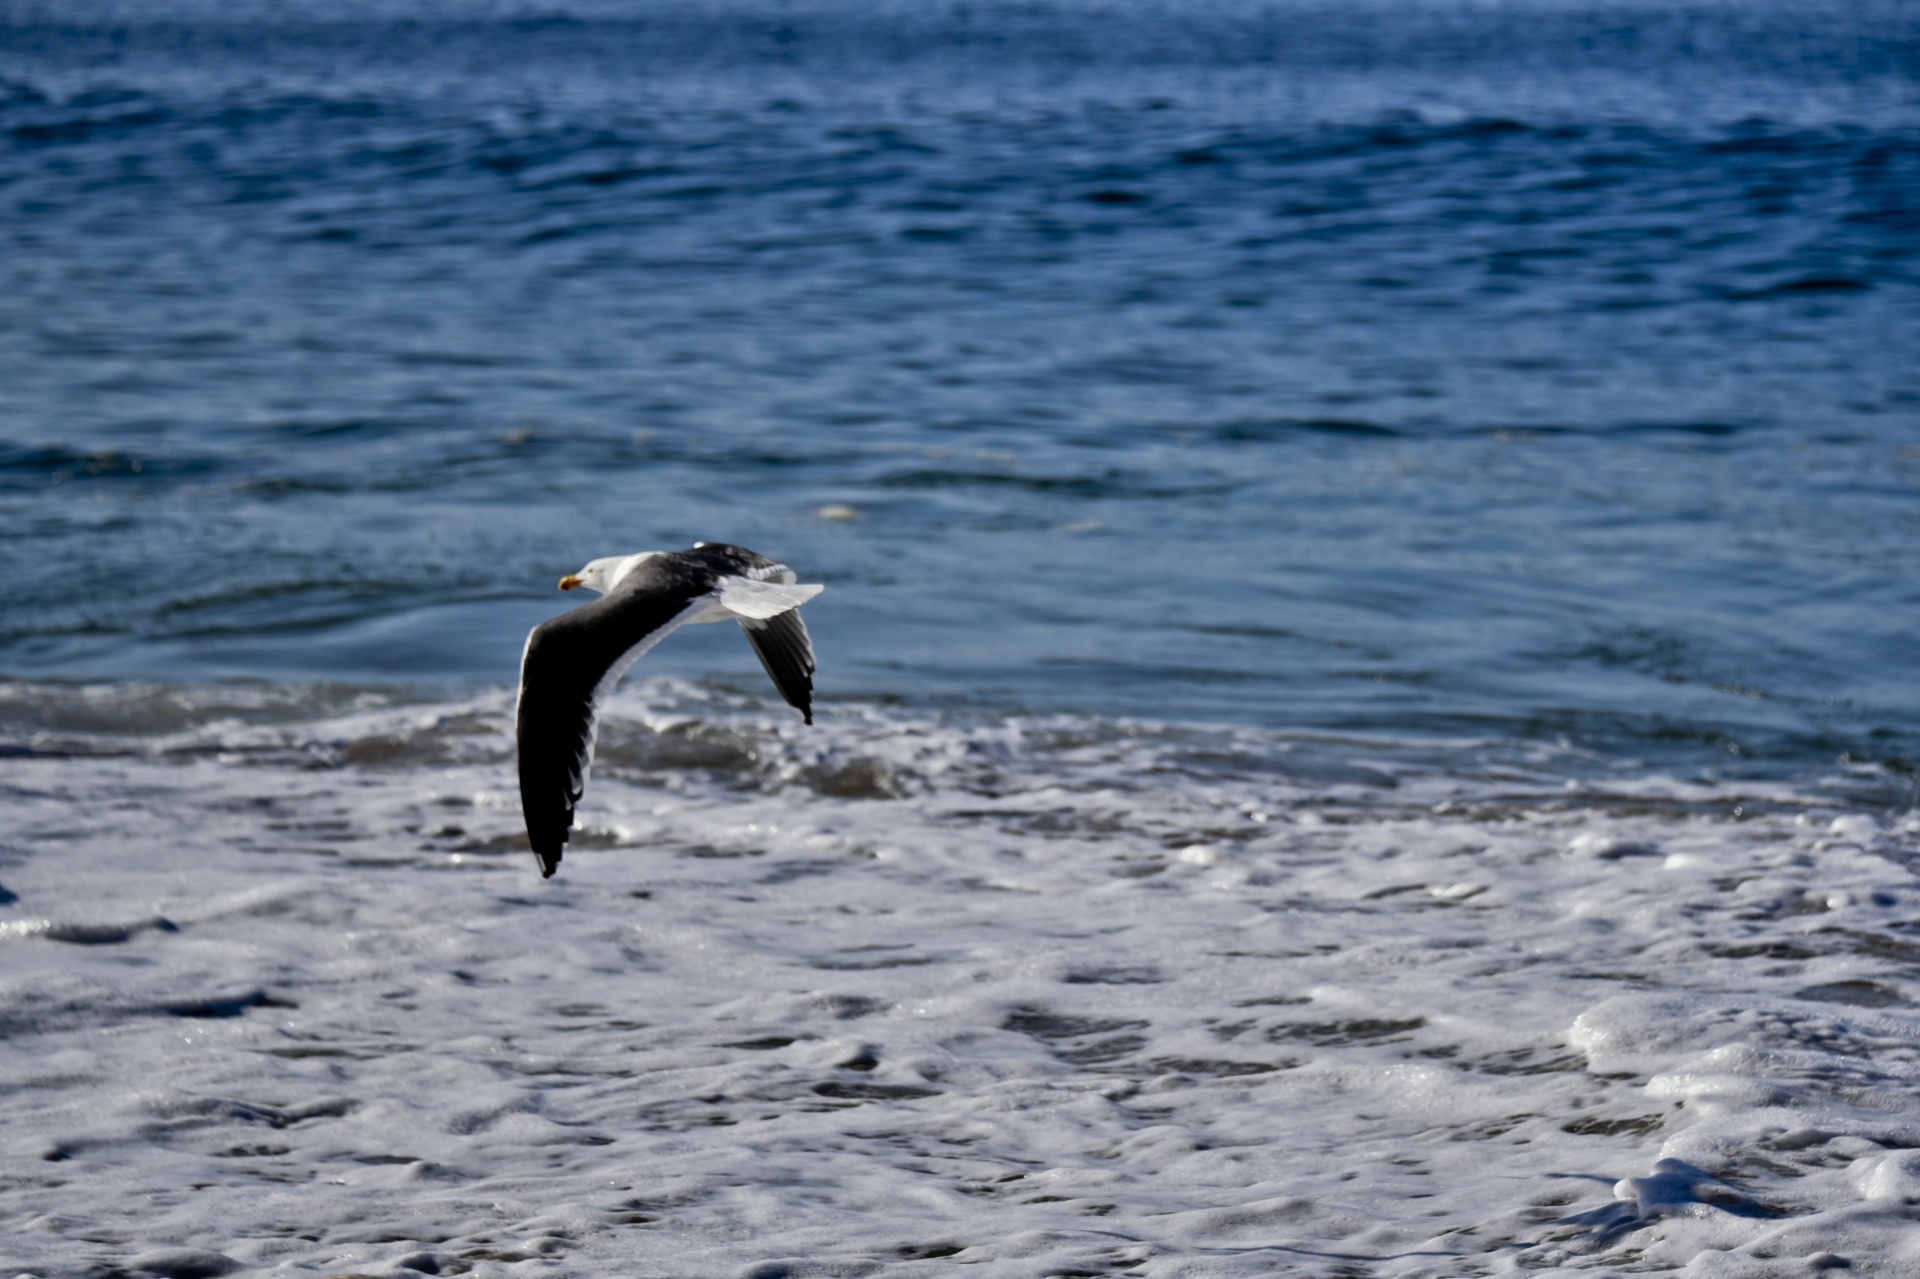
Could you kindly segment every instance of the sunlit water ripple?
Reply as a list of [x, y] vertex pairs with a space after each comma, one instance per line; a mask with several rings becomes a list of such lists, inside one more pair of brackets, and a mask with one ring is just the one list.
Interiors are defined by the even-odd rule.
[[[1790, 8], [1254, 8], [752, 8], [694, 3], [638, 17], [588, 6], [535, 18], [485, 7], [369, 5], [309, 23], [238, 11], [9, 8], [0, 117], [9, 152], [0, 304], [7, 570], [0, 582], [0, 666], [14, 678], [504, 683], [556, 576], [598, 552], [725, 537], [781, 554], [833, 588], [815, 613], [832, 698], [1573, 741], [1678, 767], [1726, 763], [1729, 751], [1801, 772], [1844, 753], [1905, 768], [1914, 755], [1916, 316], [1912, 253], [1920, 223], [1920, 135], [1910, 14], [1866, 4], [1814, 25]], [[711, 647], [676, 645], [650, 661], [686, 673], [752, 670]]]

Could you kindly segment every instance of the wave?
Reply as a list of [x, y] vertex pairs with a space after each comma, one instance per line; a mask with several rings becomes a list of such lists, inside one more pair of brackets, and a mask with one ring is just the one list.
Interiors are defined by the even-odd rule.
[[[414, 703], [350, 689], [104, 690], [5, 701], [7, 833], [0, 837], [0, 1059], [10, 1080], [0, 1117], [25, 1160], [0, 1200], [33, 1205], [8, 1247], [41, 1267], [191, 1249], [204, 1265], [454, 1266], [525, 1253], [597, 1271], [635, 1264], [706, 1276], [807, 1262], [849, 1275], [943, 1258], [1082, 1269], [1143, 1259], [1266, 1274], [1456, 1275], [1491, 1258], [1528, 1267], [1686, 1263], [1711, 1252], [1839, 1257], [1871, 1270], [1896, 1246], [1920, 1131], [1901, 1109], [1920, 1032], [1909, 974], [1920, 818], [1860, 810], [1821, 784], [1724, 786], [1639, 772], [1570, 787], [1549, 758], [1506, 755], [1473, 741], [1412, 743], [1083, 717], [963, 718], [841, 706], [809, 731], [723, 692], [653, 681], [614, 699], [597, 768], [559, 879], [542, 883], [520, 844], [504, 695]], [[89, 1207], [107, 1181], [156, 1190], [104, 1223]], [[765, 1218], [739, 1231], [743, 1201]]]

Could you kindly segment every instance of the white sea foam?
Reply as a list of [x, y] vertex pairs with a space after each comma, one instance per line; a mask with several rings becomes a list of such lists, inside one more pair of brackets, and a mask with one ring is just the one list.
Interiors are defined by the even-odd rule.
[[542, 884], [520, 842], [503, 696], [443, 707], [361, 707], [313, 722], [181, 722], [146, 738], [44, 733], [5, 766], [0, 918], [0, 1254], [9, 1274], [373, 1274], [777, 1276], [1130, 1274], [1459, 1276], [1521, 1270], [1767, 1276], [1850, 1264], [1858, 1274], [1919, 1274], [1920, 1020], [1915, 1014], [1920, 823], [1842, 809], [1817, 788], [1731, 788], [1640, 775], [1568, 789], [1546, 769], [1414, 767], [1382, 745], [1078, 719], [974, 724], [844, 709], [813, 730], [650, 684], [620, 700], [561, 877]]

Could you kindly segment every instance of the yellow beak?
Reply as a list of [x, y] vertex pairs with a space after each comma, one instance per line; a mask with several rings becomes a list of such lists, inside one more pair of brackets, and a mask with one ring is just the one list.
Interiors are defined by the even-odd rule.
[[559, 580], [558, 586], [560, 590], [566, 591], [570, 591], [582, 585], [582, 581], [578, 576], [572, 575], [568, 575]]

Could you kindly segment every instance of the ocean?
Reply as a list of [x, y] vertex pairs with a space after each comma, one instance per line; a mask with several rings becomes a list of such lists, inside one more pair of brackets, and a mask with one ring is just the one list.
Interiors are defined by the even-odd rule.
[[[227, 1274], [723, 1277], [1128, 1276], [1798, 1275], [1825, 1268], [1920, 1276], [1920, 808], [1920, 18], [1909, 3], [1312, 0], [659, 0], [350, 0], [320, 9], [261, 0], [0, 0], [0, 1265], [44, 1279]], [[577, 602], [553, 584], [594, 557], [705, 540], [745, 544], [828, 588], [805, 612], [819, 656], [815, 727], [786, 709], [731, 626], [685, 630], [648, 655], [607, 706], [593, 780], [559, 878], [542, 883], [521, 835], [511, 736], [513, 685], [527, 629]]]

